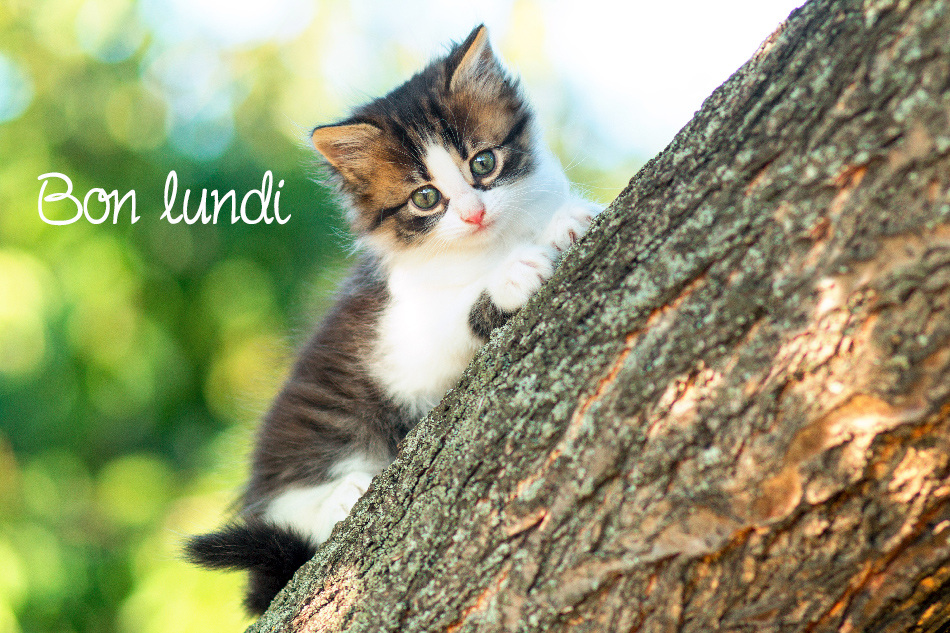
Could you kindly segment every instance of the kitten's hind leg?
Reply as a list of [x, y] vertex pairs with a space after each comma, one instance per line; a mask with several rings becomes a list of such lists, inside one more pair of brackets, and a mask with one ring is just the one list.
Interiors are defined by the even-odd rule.
[[305, 535], [316, 545], [327, 539], [336, 523], [346, 518], [357, 501], [368, 489], [373, 478], [386, 464], [370, 460], [363, 456], [354, 456], [337, 464], [331, 471], [332, 480], [317, 485], [291, 488], [280, 494], [267, 505], [264, 515], [268, 521], [291, 528]]
[[356, 455], [337, 463], [330, 473], [333, 479], [314, 486], [292, 488], [279, 495], [268, 504], [262, 516], [247, 514], [213, 533], [192, 537], [186, 544], [185, 553], [189, 560], [201, 566], [219, 569], [248, 570], [249, 576], [245, 604], [251, 613], [259, 614], [264, 612], [272, 600], [300, 566], [312, 558], [318, 545], [327, 539], [336, 523], [347, 516], [356, 502], [368, 489], [373, 478], [386, 464], [381, 460], [373, 460], [364, 455]]

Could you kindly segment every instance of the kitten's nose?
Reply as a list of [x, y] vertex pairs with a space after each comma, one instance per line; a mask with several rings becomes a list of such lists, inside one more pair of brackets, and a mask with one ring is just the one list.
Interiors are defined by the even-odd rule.
[[485, 206], [480, 200], [473, 200], [470, 205], [461, 211], [460, 217], [464, 222], [477, 225], [481, 225], [485, 215]]

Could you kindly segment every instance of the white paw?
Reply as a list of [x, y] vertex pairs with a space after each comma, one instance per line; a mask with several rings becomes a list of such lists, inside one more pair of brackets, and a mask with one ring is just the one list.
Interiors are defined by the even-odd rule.
[[324, 507], [329, 519], [334, 523], [347, 517], [358, 499], [364, 495], [372, 480], [372, 474], [361, 472], [352, 472], [333, 482], [324, 503]]
[[279, 525], [291, 527], [308, 536], [315, 545], [326, 540], [337, 522], [346, 518], [357, 501], [367, 490], [373, 477], [373, 473], [357, 471], [348, 473], [331, 481], [312, 487], [290, 489], [281, 494], [271, 502], [265, 514], [267, 519]]
[[488, 288], [489, 295], [495, 304], [503, 311], [512, 312], [523, 306], [529, 299], [554, 272], [554, 255], [549, 247], [532, 244], [518, 247], [499, 268]]
[[557, 210], [540, 238], [543, 243], [550, 244], [559, 254], [578, 241], [587, 230], [594, 217], [602, 211], [602, 206], [580, 198], [572, 198]]

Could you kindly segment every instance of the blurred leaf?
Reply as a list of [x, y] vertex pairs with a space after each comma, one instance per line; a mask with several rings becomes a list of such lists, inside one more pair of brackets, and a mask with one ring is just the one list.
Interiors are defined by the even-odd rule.
[[115, 459], [105, 466], [97, 477], [96, 494], [98, 505], [103, 516], [122, 527], [135, 527], [145, 525], [159, 518], [177, 490], [177, 483], [171, 467], [164, 461], [152, 455], [140, 454], [132, 454]]

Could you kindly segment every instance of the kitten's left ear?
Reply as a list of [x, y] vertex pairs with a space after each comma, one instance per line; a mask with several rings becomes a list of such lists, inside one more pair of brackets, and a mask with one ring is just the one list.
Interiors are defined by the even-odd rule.
[[[451, 74], [448, 85], [450, 91], [454, 91], [461, 85], [467, 82], [481, 78], [490, 73], [495, 73], [499, 71], [499, 65], [489, 42], [487, 29], [483, 24], [476, 27], [459, 47], [453, 53], [449, 61]], [[455, 64], [453, 69], [452, 65], [453, 60]]]

